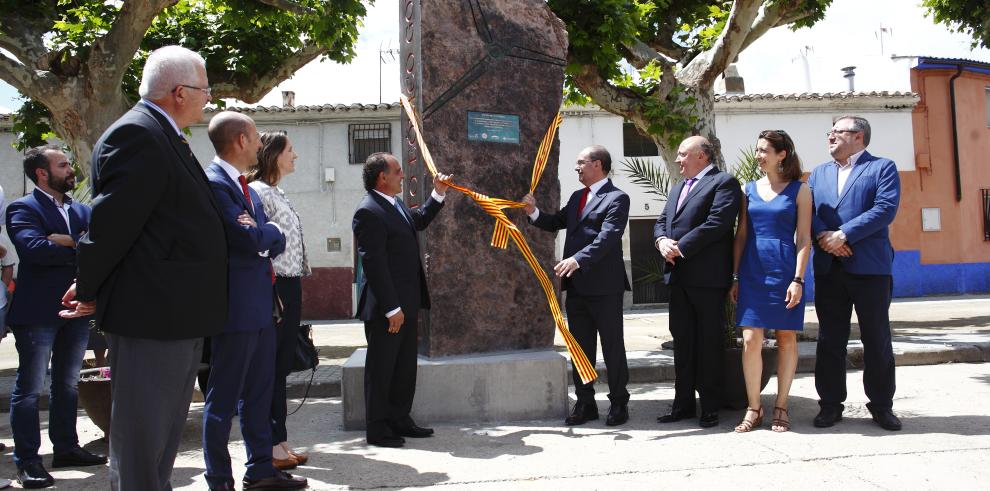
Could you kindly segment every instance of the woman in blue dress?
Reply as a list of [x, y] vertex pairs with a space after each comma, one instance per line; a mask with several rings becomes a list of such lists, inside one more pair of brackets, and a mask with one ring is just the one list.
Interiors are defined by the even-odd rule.
[[778, 349], [778, 390], [772, 417], [772, 430], [776, 432], [788, 431], [790, 426], [787, 410], [787, 398], [797, 365], [797, 332], [803, 329], [804, 315], [804, 277], [811, 247], [812, 198], [810, 188], [801, 181], [802, 171], [792, 140], [783, 130], [766, 130], [759, 134], [755, 156], [766, 177], [746, 184], [734, 246], [734, 275], [730, 296], [737, 304], [737, 324], [742, 328], [744, 341], [742, 361], [747, 393], [748, 405], [743, 421], [735, 428], [735, 432], [747, 432], [761, 425], [764, 413], [760, 397], [760, 384], [763, 367], [761, 353], [765, 329], [775, 329]]

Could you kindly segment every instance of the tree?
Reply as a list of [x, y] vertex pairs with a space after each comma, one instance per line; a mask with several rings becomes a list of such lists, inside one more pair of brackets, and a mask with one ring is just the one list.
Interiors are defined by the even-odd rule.
[[252, 104], [301, 67], [320, 56], [342, 63], [353, 59], [358, 26], [366, 11], [360, 0], [153, 0], [129, 1], [83, 0], [0, 0], [0, 49], [0, 77], [29, 99], [14, 118], [23, 145], [37, 145], [42, 133], [50, 128], [70, 146], [81, 169], [88, 175], [90, 151], [102, 132], [135, 102], [143, 64], [150, 51], [169, 44], [178, 44], [200, 53], [205, 58], [214, 98], [235, 98]]
[[565, 23], [569, 33], [568, 102], [580, 102], [586, 97], [607, 111], [623, 117], [655, 141], [671, 175], [677, 176], [675, 161], [677, 146], [684, 137], [693, 134], [705, 136], [715, 145], [718, 164], [724, 163], [714, 124], [714, 83], [739, 53], [772, 28], [780, 26], [806, 27], [820, 20], [831, 0], [548, 0], [550, 7]]
[[990, 49], [990, 5], [984, 0], [924, 0], [923, 4], [927, 9], [927, 14], [933, 17], [936, 22], [946, 25], [955, 31], [965, 33], [973, 38], [973, 47], [981, 46]]

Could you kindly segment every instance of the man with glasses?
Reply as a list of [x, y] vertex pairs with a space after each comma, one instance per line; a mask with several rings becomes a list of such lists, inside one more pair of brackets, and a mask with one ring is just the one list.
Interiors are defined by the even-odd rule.
[[155, 50], [147, 59], [139, 92], [142, 99], [107, 130], [95, 145], [92, 158], [93, 210], [89, 233], [79, 241], [77, 283], [65, 294], [63, 317], [75, 317], [95, 313], [96, 325], [105, 332], [109, 347], [113, 401], [110, 435], [110, 488], [116, 490], [167, 490], [200, 363], [203, 338], [221, 332], [227, 312], [227, 247], [223, 222], [205, 174], [182, 134], [182, 129], [202, 119], [204, 105], [211, 100], [204, 60], [197, 53], [174, 45]]
[[871, 130], [867, 120], [857, 116], [843, 116], [836, 120], [831, 130], [826, 133], [830, 154], [834, 160], [816, 167], [807, 181], [812, 189], [814, 208], [812, 231], [815, 240], [813, 261], [815, 280], [815, 304], [820, 325], [816, 357], [815, 377], [821, 410], [814, 420], [815, 427], [830, 427], [842, 419], [843, 403], [846, 398], [846, 357], [852, 309], [856, 310], [865, 354], [863, 380], [866, 394], [870, 401], [867, 406], [875, 422], [884, 429], [894, 431], [901, 429], [901, 423], [891, 410], [895, 387], [895, 362], [892, 349], [888, 312], [891, 299], [893, 250], [887, 229], [896, 216], [900, 194], [899, 176], [894, 161], [872, 155], [865, 150], [870, 142]]
[[[566, 229], [563, 258], [553, 269], [562, 280], [562, 289], [567, 291], [565, 306], [570, 330], [590, 361], [596, 360], [597, 336], [601, 339], [604, 360], [607, 368], [610, 406], [606, 422], [611, 427], [627, 422], [629, 393], [626, 388], [629, 376], [624, 341], [622, 311], [623, 295], [630, 287], [623, 260], [621, 239], [628, 221], [630, 202], [628, 195], [614, 186], [607, 177], [611, 169], [611, 158], [604, 146], [594, 145], [580, 151], [575, 169], [584, 188], [573, 193], [565, 206], [555, 213], [541, 213], [536, 207], [535, 199], [531, 193], [524, 196], [525, 210], [534, 225], [550, 232]], [[565, 421], [566, 425], [579, 425], [599, 417], [593, 382], [583, 384], [577, 369], [572, 368], [577, 403]]]

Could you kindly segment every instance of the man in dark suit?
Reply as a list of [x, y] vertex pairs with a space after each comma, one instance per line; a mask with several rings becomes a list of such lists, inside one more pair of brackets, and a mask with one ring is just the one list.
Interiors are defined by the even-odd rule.
[[[533, 194], [527, 194], [523, 199], [525, 210], [534, 225], [548, 231], [566, 230], [563, 258], [553, 269], [562, 280], [562, 289], [567, 292], [565, 307], [570, 330], [590, 361], [596, 360], [597, 337], [601, 338], [604, 361], [607, 366], [610, 407], [606, 420], [608, 426], [620, 425], [628, 421], [628, 370], [624, 341], [622, 311], [623, 295], [630, 287], [624, 266], [621, 239], [628, 221], [630, 199], [607, 178], [611, 168], [611, 158], [606, 148], [596, 144], [579, 152], [575, 169], [584, 188], [573, 193], [565, 206], [553, 214], [542, 213], [536, 208]], [[583, 384], [575, 366], [571, 368], [577, 401], [565, 424], [577, 425], [599, 418], [593, 382]]]
[[807, 181], [812, 190], [814, 207], [812, 230], [817, 239], [813, 258], [815, 279], [815, 303], [820, 325], [816, 356], [815, 378], [821, 410], [814, 420], [815, 427], [829, 427], [840, 421], [846, 394], [846, 353], [852, 309], [856, 309], [864, 351], [863, 381], [873, 420], [885, 430], [901, 430], [901, 423], [892, 411], [892, 400], [895, 390], [895, 362], [892, 349], [888, 311], [891, 299], [893, 250], [889, 237], [888, 227], [895, 217], [899, 203], [900, 185], [896, 165], [891, 160], [871, 155], [866, 149], [872, 135], [868, 121], [858, 116], [842, 116], [827, 134], [830, 154], [834, 160], [816, 167]]
[[222, 332], [210, 338], [211, 360], [203, 419], [203, 446], [206, 465], [206, 480], [211, 490], [235, 490], [228, 447], [232, 418], [237, 410], [247, 453], [246, 471], [243, 479], [244, 489], [293, 489], [305, 487], [306, 480], [275, 469], [272, 462], [270, 413], [275, 367], [275, 325], [273, 317], [274, 293], [271, 259], [285, 250], [285, 239], [277, 224], [268, 222], [260, 197], [247, 186], [245, 175], [250, 166], [257, 164], [257, 153], [262, 145], [254, 120], [240, 113], [225, 111], [213, 117], [207, 130], [217, 155], [206, 171], [212, 189], [222, 212], [228, 247], [228, 275], [229, 295], [227, 320]]
[[106, 333], [110, 354], [113, 400], [110, 439], [110, 488], [116, 490], [171, 490], [169, 481], [191, 399], [194, 380], [199, 367], [202, 338], [221, 331], [227, 311], [227, 248], [221, 216], [205, 175], [180, 130], [202, 119], [204, 105], [211, 99], [203, 58], [191, 51], [174, 45], [153, 51], [146, 63], [140, 88], [141, 101], [113, 124], [95, 144], [92, 162], [94, 202], [89, 232], [79, 241], [77, 283], [65, 294], [63, 318], [96, 312], [96, 325]]
[[7, 319], [14, 335], [19, 362], [10, 405], [10, 420], [14, 441], [14, 461], [18, 469], [17, 480], [26, 488], [49, 487], [55, 482], [46, 470], [38, 453], [40, 442], [40, 427], [38, 404], [50, 359], [52, 380], [49, 433], [54, 449], [53, 468], [106, 464], [106, 456], [92, 454], [79, 446], [76, 428], [78, 370], [85, 352], [89, 335], [89, 317], [66, 319], [59, 317], [62, 295], [72, 283], [76, 268], [76, 242], [89, 226], [90, 207], [73, 201], [67, 193], [76, 187], [73, 169], [67, 157], [57, 146], [48, 145], [28, 150], [24, 159], [24, 173], [37, 186], [32, 193], [12, 202], [7, 208], [6, 227], [20, 259], [17, 288]]
[[363, 182], [367, 192], [356, 211], [351, 224], [364, 273], [356, 315], [364, 322], [368, 345], [365, 367], [366, 435], [368, 444], [387, 447], [402, 447], [405, 437], [421, 438], [432, 436], [433, 429], [420, 427], [410, 417], [415, 391], [417, 364], [417, 333], [419, 308], [430, 308], [426, 279], [420, 256], [417, 232], [426, 228], [442, 207], [447, 187], [442, 181], [448, 181], [450, 176], [436, 175], [431, 197], [417, 209], [409, 210], [396, 196], [402, 191], [403, 171], [395, 156], [385, 153], [376, 153], [369, 156], [363, 168]]
[[674, 340], [675, 374], [675, 397], [669, 413], [658, 417], [658, 423], [669, 423], [696, 416], [695, 389], [700, 397], [701, 415], [699, 421], [701, 428], [718, 425], [718, 409], [722, 402], [721, 395], [726, 296], [732, 280], [732, 260], [733, 228], [741, 203], [741, 188], [738, 180], [714, 166], [714, 150], [708, 139], [693, 135], [679, 145], [676, 161], [684, 180], [673, 187], [654, 228], [655, 245], [666, 260], [665, 281], [670, 287], [670, 327]]

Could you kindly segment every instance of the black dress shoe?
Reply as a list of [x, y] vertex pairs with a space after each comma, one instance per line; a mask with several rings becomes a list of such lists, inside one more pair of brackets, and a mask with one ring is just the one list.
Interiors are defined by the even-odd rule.
[[599, 417], [597, 406], [593, 404], [588, 404], [580, 402], [575, 404], [572, 412], [565, 420], [565, 424], [569, 426], [580, 425], [592, 420], [597, 420]]
[[214, 487], [209, 487], [210, 491], [236, 491], [235, 485], [231, 482], [229, 483], [224, 483]]
[[621, 405], [614, 405], [610, 407], [606, 420], [606, 426], [616, 426], [621, 425], [627, 422], [629, 418], [627, 404], [623, 404]]
[[703, 428], [707, 428], [717, 426], [719, 423], [719, 415], [717, 411], [712, 412], [704, 413], [703, 412], [699, 420], [699, 426]]
[[696, 414], [694, 411], [671, 410], [671, 412], [667, 414], [662, 415], [657, 418], [657, 423], [671, 423], [690, 418], [694, 418]]
[[405, 442], [404, 438], [396, 436], [382, 436], [384, 437], [372, 438], [367, 438], [367, 444], [375, 446], [393, 448], [398, 448], [403, 446]]
[[271, 477], [257, 480], [243, 479], [243, 488], [245, 491], [250, 490], [271, 490], [294, 489], [300, 489], [305, 487], [309, 484], [306, 478], [292, 475], [286, 472], [276, 470], [276, 474]]
[[393, 432], [402, 437], [419, 438], [424, 438], [432, 436], [435, 431], [431, 428], [423, 428], [414, 424], [408, 427], [397, 427], [393, 428]]
[[52, 486], [56, 480], [46, 471], [43, 465], [40, 462], [27, 465], [17, 470], [17, 481], [25, 488], [29, 489], [44, 488]]
[[80, 447], [77, 447], [68, 452], [57, 454], [53, 457], [52, 464], [52, 468], [72, 467], [85, 466], [102, 465], [107, 463], [107, 457], [103, 455], [94, 454]]
[[882, 428], [889, 431], [898, 431], [902, 429], [902, 423], [893, 413], [891, 409], [870, 409], [873, 421], [877, 423]]
[[822, 407], [819, 413], [814, 419], [813, 423], [815, 427], [822, 428], [831, 427], [842, 419], [842, 414], [843, 406], [836, 407]]

